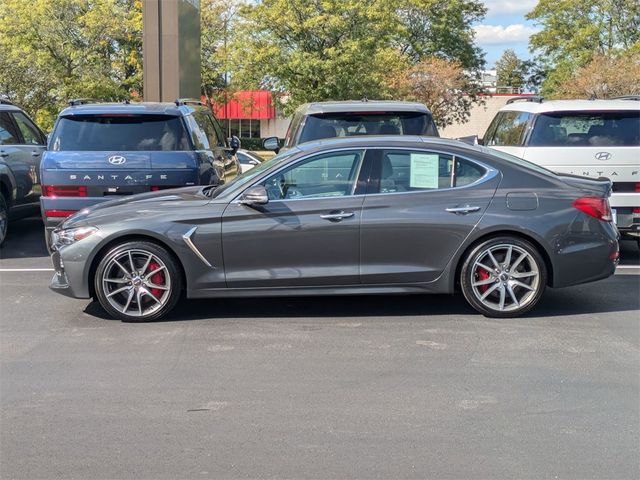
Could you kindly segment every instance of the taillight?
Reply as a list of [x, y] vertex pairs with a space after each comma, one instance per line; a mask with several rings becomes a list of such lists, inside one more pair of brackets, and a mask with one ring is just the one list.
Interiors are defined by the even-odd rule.
[[61, 186], [43, 185], [42, 188], [43, 196], [48, 197], [87, 197], [87, 186]]
[[154, 185], [150, 187], [150, 191], [158, 191], [168, 189], [179, 188], [176, 186], [170, 185], [166, 185], [157, 186], [159, 185]]
[[76, 213], [78, 211], [72, 210], [45, 210], [45, 217], [57, 217], [61, 218], [68, 217]]
[[635, 191], [636, 193], [640, 193], [640, 182], [636, 182], [635, 185]]
[[584, 197], [575, 200], [572, 204], [573, 207], [599, 220], [608, 222], [612, 221], [612, 214], [608, 199], [599, 197]]
[[633, 214], [640, 214], [640, 208], [633, 208]]

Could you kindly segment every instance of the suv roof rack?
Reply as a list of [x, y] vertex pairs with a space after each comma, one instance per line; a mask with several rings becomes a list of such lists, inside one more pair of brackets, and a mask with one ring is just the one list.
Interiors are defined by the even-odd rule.
[[9, 100], [5, 98], [0, 98], [0, 104], [9, 105], [14, 106], [14, 103]]
[[70, 106], [76, 106], [86, 104], [93, 103], [96, 101], [95, 100], [87, 98], [83, 98], [85, 99], [73, 99], [68, 102], [69, 107]]
[[640, 101], [640, 95], [625, 95], [621, 96], [613, 97], [614, 100], [625, 100]]
[[192, 98], [179, 98], [175, 100], [176, 107], [177, 106], [178, 106], [190, 104], [195, 104], [203, 106], [205, 106], [205, 105], [200, 99]]
[[508, 100], [507, 100], [506, 104], [511, 104], [515, 102], [522, 101], [529, 102], [542, 103], [544, 99], [544, 97], [543, 96], [535, 95], [531, 95], [529, 96], [523, 96], [512, 98]]

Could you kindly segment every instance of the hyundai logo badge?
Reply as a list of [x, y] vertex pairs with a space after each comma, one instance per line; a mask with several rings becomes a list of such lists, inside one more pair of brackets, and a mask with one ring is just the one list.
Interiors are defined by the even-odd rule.
[[595, 158], [598, 160], [604, 161], [608, 160], [612, 157], [611, 153], [607, 152], [599, 152], [595, 154]]
[[108, 162], [113, 165], [121, 165], [125, 163], [127, 159], [123, 156], [119, 155], [113, 155], [108, 158]]

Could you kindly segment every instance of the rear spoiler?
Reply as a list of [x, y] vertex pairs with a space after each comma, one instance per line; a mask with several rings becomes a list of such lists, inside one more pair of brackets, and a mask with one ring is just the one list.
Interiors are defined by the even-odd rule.
[[594, 178], [570, 174], [555, 172], [558, 177], [566, 183], [572, 186], [583, 189], [590, 190], [602, 197], [608, 197], [611, 195], [613, 183], [609, 178], [603, 177]]

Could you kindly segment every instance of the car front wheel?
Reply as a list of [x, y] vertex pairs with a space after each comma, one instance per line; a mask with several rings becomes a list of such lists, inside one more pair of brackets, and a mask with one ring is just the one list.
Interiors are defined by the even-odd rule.
[[128, 242], [116, 246], [107, 252], [101, 260], [96, 270], [94, 285], [97, 298], [102, 307], [113, 317], [129, 322], [140, 322], [156, 320], [168, 313], [175, 305], [180, 297], [182, 286], [182, 278], [178, 263], [167, 250], [153, 243], [147, 242]]
[[8, 227], [8, 221], [9, 217], [8, 206], [3, 194], [0, 194], [0, 247], [2, 247], [6, 239]]
[[482, 314], [491, 317], [518, 317], [533, 308], [540, 299], [546, 286], [547, 276], [545, 264], [539, 252], [530, 242], [514, 237], [501, 237], [488, 240], [478, 245], [469, 252], [462, 267], [460, 281], [463, 294], [470, 305]]

